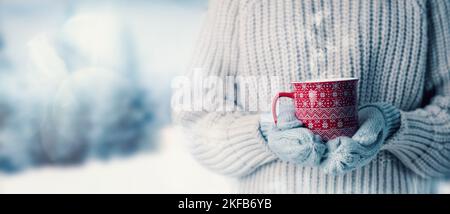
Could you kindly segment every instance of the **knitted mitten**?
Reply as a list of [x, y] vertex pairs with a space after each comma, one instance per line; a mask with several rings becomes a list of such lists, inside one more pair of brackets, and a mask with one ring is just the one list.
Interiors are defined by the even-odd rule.
[[[311, 166], [318, 165], [325, 151], [326, 147], [322, 142], [319, 136], [313, 134], [310, 130], [301, 127], [301, 122], [295, 117], [295, 108], [291, 105], [281, 105], [277, 125], [266, 122], [260, 122], [261, 131], [268, 141], [269, 148], [282, 160], [306, 166]], [[261, 119], [261, 121], [265, 121], [267, 120]]]
[[281, 130], [286, 130], [298, 127], [301, 127], [302, 125], [301, 121], [298, 120], [295, 115], [295, 109], [293, 105], [285, 104], [283, 104], [279, 106], [278, 122], [277, 125], [275, 125], [272, 113], [268, 113], [262, 114], [260, 116], [260, 130], [264, 138], [267, 140], [267, 137], [271, 131], [275, 128], [277, 128]]
[[364, 106], [359, 109], [359, 119], [360, 127], [352, 138], [346, 137], [338, 137], [327, 142], [328, 151], [324, 159], [321, 164], [321, 168], [327, 173], [336, 174], [344, 173], [366, 165], [375, 158], [382, 147], [386, 139], [398, 129], [400, 125], [400, 112], [398, 109], [391, 105], [383, 103], [377, 103]]

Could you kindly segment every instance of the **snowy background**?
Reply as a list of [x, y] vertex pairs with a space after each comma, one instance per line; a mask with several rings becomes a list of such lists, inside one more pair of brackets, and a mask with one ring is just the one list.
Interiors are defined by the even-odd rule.
[[[97, 1], [71, 0], [0, 0], [0, 193], [233, 193], [233, 180], [212, 173], [203, 168], [188, 154], [184, 137], [178, 129], [170, 124], [170, 81], [174, 76], [182, 73], [186, 67], [204, 17], [207, 5], [206, 0], [130, 0], [126, 1], [102, 0]], [[441, 192], [450, 193], [450, 187], [441, 186]], [[95, 145], [87, 149], [86, 144]]]
[[[0, 193], [212, 193], [232, 191], [230, 181], [203, 168], [190, 156], [185, 146], [186, 142], [178, 129], [170, 125], [170, 79], [185, 70], [207, 7], [205, 0], [97, 1], [22, 0], [1, 0], [0, 8], [0, 152], [0, 184]], [[47, 155], [31, 158], [38, 152], [28, 151], [31, 143], [41, 143], [45, 149], [42, 153]], [[80, 142], [86, 142], [96, 146], [86, 149]], [[78, 152], [68, 155], [67, 147], [72, 149]]]

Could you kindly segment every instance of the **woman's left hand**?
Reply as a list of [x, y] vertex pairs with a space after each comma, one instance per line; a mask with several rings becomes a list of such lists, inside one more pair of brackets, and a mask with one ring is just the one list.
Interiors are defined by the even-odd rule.
[[326, 173], [333, 174], [339, 174], [351, 171], [367, 164], [374, 159], [384, 144], [387, 137], [397, 130], [400, 124], [400, 111], [391, 105], [382, 103], [365, 105], [359, 111], [359, 119], [360, 127], [353, 137], [339, 137], [331, 140], [326, 143], [328, 149], [321, 163], [321, 167]]

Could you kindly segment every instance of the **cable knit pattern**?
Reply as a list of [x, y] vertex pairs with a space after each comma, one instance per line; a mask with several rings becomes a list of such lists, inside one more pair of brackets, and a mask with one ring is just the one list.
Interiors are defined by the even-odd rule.
[[[343, 175], [327, 175], [316, 167], [304, 167], [279, 160], [268, 148], [258, 129], [259, 113], [242, 111], [222, 113], [201, 111], [188, 111], [176, 113], [175, 117], [188, 131], [192, 137], [192, 153], [202, 164], [218, 172], [238, 177], [240, 192], [247, 193], [428, 193], [433, 192], [434, 179], [448, 176], [450, 172], [450, 21], [450, 0], [376, 0], [364, 1], [342, 0], [211, 0], [205, 25], [191, 68], [201, 67], [206, 71], [205, 75], [225, 76], [229, 75], [281, 77], [279, 84], [282, 90], [290, 91], [290, 81], [338, 77], [356, 77], [360, 79], [358, 89], [360, 106], [377, 102], [389, 103], [400, 110], [401, 118], [400, 126], [385, 143], [383, 149], [372, 162], [365, 166]], [[240, 100], [229, 100], [223, 97], [228, 103], [238, 104]]]

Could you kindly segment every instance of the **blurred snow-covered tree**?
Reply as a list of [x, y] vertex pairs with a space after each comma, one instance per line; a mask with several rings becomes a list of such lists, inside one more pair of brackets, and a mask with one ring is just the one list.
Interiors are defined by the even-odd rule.
[[79, 163], [90, 158], [107, 159], [114, 156], [126, 156], [140, 151], [154, 148], [157, 141], [159, 130], [167, 121], [157, 120], [155, 110], [159, 108], [158, 104], [142, 84], [134, 57], [133, 43], [128, 36], [120, 17], [113, 10], [87, 11], [72, 8], [70, 16], [61, 29], [52, 34], [44, 33], [36, 36], [27, 43], [28, 58], [23, 60], [26, 70], [0, 69], [0, 171], [17, 171], [27, 167], [48, 164], [68, 164]]

